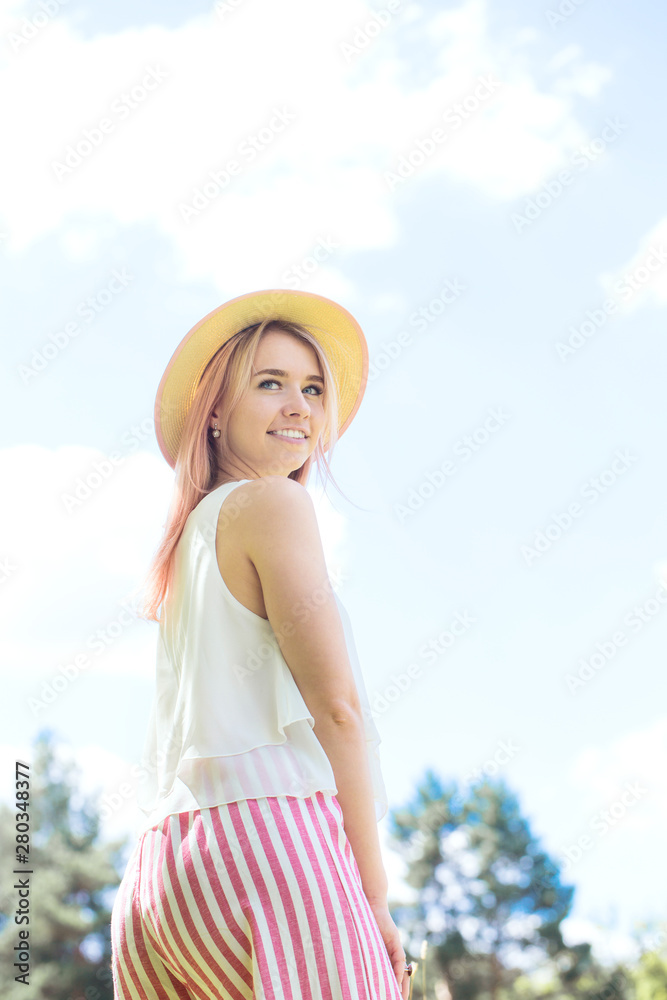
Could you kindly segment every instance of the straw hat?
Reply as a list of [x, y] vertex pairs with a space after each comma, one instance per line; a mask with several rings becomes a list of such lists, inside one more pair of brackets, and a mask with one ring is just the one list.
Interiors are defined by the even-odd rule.
[[154, 414], [156, 436], [160, 448], [169, 465], [174, 469], [181, 436], [187, 415], [206, 365], [221, 346], [235, 333], [268, 317], [299, 323], [308, 329], [323, 348], [328, 358], [338, 390], [339, 404], [339, 438], [349, 426], [359, 407], [366, 387], [368, 374], [368, 347], [360, 326], [348, 311], [328, 298], [308, 292], [282, 289], [274, 289], [250, 293], [235, 298], [214, 310], [197, 323], [178, 345], [162, 377], [157, 392]]

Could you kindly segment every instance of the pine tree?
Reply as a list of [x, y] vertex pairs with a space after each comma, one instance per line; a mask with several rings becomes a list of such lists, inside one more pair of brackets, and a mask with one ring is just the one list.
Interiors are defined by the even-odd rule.
[[[517, 801], [502, 782], [483, 781], [462, 794], [453, 781], [445, 786], [430, 769], [408, 807], [390, 812], [390, 838], [407, 864], [405, 882], [417, 891], [417, 900], [413, 905], [392, 907], [395, 920], [410, 933], [412, 954], [418, 954], [420, 942], [427, 941], [429, 960], [454, 1000], [473, 1000], [482, 997], [499, 1000], [523, 974], [522, 966], [549, 963], [561, 987], [574, 996], [574, 983], [591, 964], [590, 944], [566, 947], [559, 926], [570, 910], [575, 887], [561, 885], [558, 867], [544, 852], [521, 815]], [[413, 993], [413, 1000], [420, 1000], [419, 975]]]
[[[113, 1000], [110, 966], [110, 907], [120, 880], [119, 872], [126, 841], [100, 844], [100, 818], [94, 806], [77, 791], [77, 768], [58, 759], [52, 733], [46, 731], [39, 734], [34, 746], [30, 770], [30, 869], [35, 873], [30, 876], [29, 948], [30, 952], [29, 990], [15, 979], [14, 948], [19, 942], [15, 920], [16, 891], [6, 882], [0, 901], [0, 993], [5, 1000]], [[4, 859], [15, 857], [16, 813], [4, 805], [0, 811], [0, 850]]]

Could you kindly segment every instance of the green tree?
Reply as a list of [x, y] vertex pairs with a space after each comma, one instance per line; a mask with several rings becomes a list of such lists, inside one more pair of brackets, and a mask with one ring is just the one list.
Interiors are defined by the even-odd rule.
[[667, 1000], [667, 955], [653, 951], [649, 951], [642, 954], [633, 973], [633, 977], [636, 994], [636, 1000]]
[[[113, 996], [110, 968], [110, 905], [120, 880], [119, 872], [126, 841], [100, 843], [99, 815], [93, 803], [77, 792], [77, 768], [58, 759], [52, 734], [44, 730], [35, 741], [30, 771], [30, 870], [30, 922], [28, 926], [30, 959], [29, 991], [15, 979], [14, 948], [19, 942], [14, 916], [17, 893], [7, 882], [0, 897], [0, 995], [6, 1000], [93, 1000], [110, 1000]], [[15, 858], [16, 812], [3, 804], [0, 813], [0, 848], [3, 858]]]
[[[432, 998], [435, 980], [442, 979], [453, 1000], [500, 999], [525, 974], [524, 967], [550, 963], [558, 984], [570, 995], [577, 993], [574, 984], [592, 963], [590, 944], [566, 947], [559, 926], [570, 910], [575, 887], [561, 885], [557, 866], [541, 848], [521, 813], [515, 796], [500, 782], [483, 781], [462, 794], [454, 782], [444, 785], [430, 769], [408, 807], [390, 812], [390, 839], [406, 863], [406, 883], [418, 892], [415, 904], [392, 906], [395, 920], [409, 932], [411, 953], [417, 958], [421, 942], [426, 941], [432, 981], [426, 991]], [[412, 1000], [421, 1000], [421, 977], [417, 973]]]
[[550, 974], [547, 979], [543, 974], [532, 977], [526, 974], [521, 975], [514, 981], [511, 991], [500, 991], [501, 1000], [631, 1000], [636, 1000], [632, 972], [617, 963], [611, 968], [606, 968], [592, 958], [585, 970], [581, 971], [576, 980], [568, 981], [559, 976], [557, 968], [546, 969]]

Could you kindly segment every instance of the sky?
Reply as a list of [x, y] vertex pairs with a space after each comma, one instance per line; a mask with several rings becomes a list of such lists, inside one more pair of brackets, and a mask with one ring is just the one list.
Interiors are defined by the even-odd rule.
[[[378, 730], [390, 808], [408, 803], [427, 768], [462, 785], [481, 773], [506, 781], [542, 846], [564, 865], [564, 881], [576, 886], [573, 908], [563, 927], [567, 943], [591, 941], [600, 960], [629, 959], [664, 926], [667, 876], [663, 861], [666, 755], [667, 523], [664, 437], [667, 281], [667, 209], [664, 196], [664, 10], [646, 0], [633, 5], [592, 0], [338, 3], [322, 5], [301, 0], [170, 3], [3, 2], [0, 17], [3, 134], [10, 137], [0, 192], [0, 251], [3, 273], [0, 571], [2, 631], [2, 797], [10, 802], [14, 759], [28, 759], [36, 732], [49, 727], [81, 769], [82, 787], [98, 794], [106, 836], [133, 835], [140, 822], [129, 772], [141, 755], [151, 702], [157, 625], [134, 618], [126, 609], [160, 540], [174, 478], [155, 440], [152, 417], [156, 386], [176, 346], [198, 319], [232, 297], [263, 288], [299, 288], [336, 299], [359, 320], [369, 345], [369, 380], [359, 413], [336, 447], [331, 471], [344, 496], [311, 480], [330, 572], [350, 618]], [[401, 866], [388, 844], [386, 817], [379, 826], [393, 894], [405, 895]]]

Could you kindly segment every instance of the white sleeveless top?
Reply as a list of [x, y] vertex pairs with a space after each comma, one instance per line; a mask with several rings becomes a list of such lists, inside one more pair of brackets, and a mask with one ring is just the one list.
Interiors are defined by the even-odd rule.
[[[176, 547], [172, 588], [164, 604], [157, 643], [155, 696], [142, 761], [137, 801], [146, 818], [141, 831], [151, 828], [168, 815], [243, 799], [282, 795], [309, 797], [317, 791], [338, 793], [329, 759], [313, 731], [314, 721], [283, 656], [271, 624], [240, 603], [229, 591], [220, 573], [216, 555], [216, 528], [221, 505], [235, 487], [250, 480], [227, 482], [206, 495], [190, 513]], [[376, 823], [389, 809], [377, 750], [381, 740], [374, 723], [347, 612], [336, 594], [348, 652], [363, 713], [367, 754], [372, 780]]]

